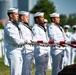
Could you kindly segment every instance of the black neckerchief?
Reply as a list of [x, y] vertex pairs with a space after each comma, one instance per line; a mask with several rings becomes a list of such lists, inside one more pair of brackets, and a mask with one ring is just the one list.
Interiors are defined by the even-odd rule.
[[38, 26], [46, 32], [46, 30], [43, 24], [39, 24]]
[[14, 21], [12, 22], [14, 26], [15, 25], [18, 29], [20, 32], [20, 28], [18, 26], [19, 22], [17, 21]]
[[27, 27], [30, 31], [32, 31], [30, 27], [29, 28], [29, 24], [24, 22], [23, 25]]
[[58, 27], [63, 33], [63, 31], [60, 25], [58, 25]]

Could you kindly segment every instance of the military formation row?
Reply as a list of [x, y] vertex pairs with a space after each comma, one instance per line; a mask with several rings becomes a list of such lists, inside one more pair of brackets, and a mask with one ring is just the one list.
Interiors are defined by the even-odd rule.
[[[54, 13], [50, 14], [50, 19], [52, 23], [48, 26], [47, 25], [47, 21], [48, 20], [44, 19], [44, 13], [42, 12], [38, 12], [34, 14], [34, 19], [35, 23], [32, 28], [31, 30], [30, 27], [28, 23], [29, 23], [29, 12], [23, 11], [19, 11], [19, 13], [17, 8], [11, 8], [7, 10], [7, 14], [9, 18], [9, 19], [6, 24], [4, 29], [4, 33], [5, 47], [7, 51], [6, 50], [6, 55], [9, 63], [10, 69], [10, 75], [32, 75], [32, 70], [33, 58], [35, 58], [36, 70], [35, 75], [46, 75], [47, 68], [49, 56], [49, 52], [51, 54], [52, 58], [52, 75], [58, 75], [58, 71], [59, 73], [63, 68], [63, 66], [67, 63], [69, 63], [66, 65], [70, 65], [71, 64], [70, 62], [70, 58], [71, 58], [69, 54], [68, 51], [72, 51], [67, 49], [67, 46], [62, 45], [62, 46], [58, 44], [54, 44], [49, 46], [45, 43], [43, 45], [42, 43], [36, 44], [30, 44], [30, 40], [35, 40], [33, 41], [41, 40], [46, 41], [53, 40], [58, 43], [61, 41], [65, 41], [69, 43], [69, 42], [74, 41], [75, 41], [75, 36], [74, 36], [75, 34], [70, 37], [72, 38], [68, 38], [69, 36], [68, 34], [66, 37], [66, 34], [63, 28], [59, 25], [60, 21], [60, 17], [58, 16], [61, 16], [57, 13]], [[66, 62], [68, 56], [68, 59], [69, 57], [68, 62]], [[76, 28], [72, 28], [75, 30], [76, 30]], [[67, 55], [66, 53], [67, 53], [68, 53]], [[64, 62], [65, 64], [63, 64]]]

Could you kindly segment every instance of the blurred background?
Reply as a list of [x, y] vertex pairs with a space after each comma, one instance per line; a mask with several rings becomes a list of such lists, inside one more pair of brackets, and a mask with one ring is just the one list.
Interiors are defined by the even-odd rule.
[[54, 12], [56, 12], [60, 13], [61, 17], [61, 23], [59, 23], [63, 26], [65, 24], [70, 24], [71, 26], [75, 24], [76, 24], [76, 7], [75, 9], [76, 5], [75, 2], [76, 4], [76, 0], [0, 0], [0, 23], [3, 25], [5, 25], [5, 21], [6, 22], [8, 18], [7, 13], [7, 9], [11, 7], [15, 7], [18, 8], [21, 12], [21, 10], [25, 11], [29, 11], [30, 13], [30, 17], [29, 24], [32, 25], [33, 25], [34, 21], [33, 20], [33, 13], [37, 12], [38, 11], [43, 11], [45, 14], [45, 18], [49, 20], [48, 21], [50, 24], [49, 15], [50, 14]]
[[[29, 21], [29, 25], [32, 26], [33, 26], [34, 23], [33, 14], [39, 11], [43, 12], [45, 13], [44, 17], [48, 20], [48, 25], [51, 23], [49, 15], [50, 14], [54, 12], [60, 13], [60, 16], [61, 20], [60, 24], [62, 27], [66, 24], [70, 25], [71, 26], [76, 25], [76, 0], [0, 0], [0, 75], [8, 75], [9, 71], [9, 69], [8, 71], [9, 67], [4, 66], [3, 61], [4, 61], [3, 56], [4, 58], [4, 45], [3, 40], [4, 36], [3, 38], [4, 34], [3, 30], [5, 25], [5, 24], [8, 19], [7, 13], [7, 9], [9, 9], [11, 7], [15, 7], [19, 9], [19, 11], [29, 11], [30, 13], [29, 17], [30, 17]], [[50, 75], [50, 72], [48, 72], [47, 75]], [[70, 30], [71, 31], [72, 31], [71, 27]], [[34, 67], [33, 71], [34, 73], [34, 69], [35, 69]]]

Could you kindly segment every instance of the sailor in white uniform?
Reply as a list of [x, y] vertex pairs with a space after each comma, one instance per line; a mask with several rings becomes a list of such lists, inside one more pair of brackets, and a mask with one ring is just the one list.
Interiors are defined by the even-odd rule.
[[[36, 70], [35, 75], [46, 75], [46, 73], [48, 62], [48, 47], [47, 49], [48, 45], [44, 44], [35, 44], [34, 53], [35, 60], [36, 66]], [[34, 17], [35, 23], [32, 29], [33, 34], [34, 38], [34, 41], [40, 40], [47, 41], [48, 41], [48, 39], [46, 33], [46, 28], [45, 30], [43, 23], [44, 25], [44, 13], [42, 12], [38, 12], [34, 14]]]
[[[48, 64], [47, 68], [50, 69], [52, 69], [51, 63], [52, 65], [52, 59], [50, 53], [50, 46], [48, 46], [48, 51], [49, 55]], [[46, 30], [47, 34], [47, 38], [49, 39], [48, 34], [48, 20], [46, 19], [44, 19], [44, 26]]]
[[[23, 62], [22, 75], [32, 75], [32, 71], [33, 59], [34, 52], [34, 48], [32, 44], [26, 44], [23, 49], [22, 56], [23, 54]], [[20, 24], [19, 22], [19, 27], [22, 33], [22, 38], [28, 42], [29, 43], [31, 43], [30, 39], [31, 40], [33, 40], [33, 36], [32, 31], [28, 23], [29, 21], [29, 12], [24, 11], [20, 11], [19, 14]]]
[[[73, 25], [72, 27], [73, 31], [71, 36], [70, 39], [72, 41], [76, 41], [76, 25]], [[71, 48], [71, 64], [74, 64], [74, 61], [76, 53], [76, 48]]]
[[[70, 65], [71, 65], [71, 47], [67, 45], [65, 51], [64, 52], [63, 65], [63, 66]], [[71, 32], [69, 32], [69, 30], [70, 26], [68, 25], [64, 25], [64, 30], [66, 35], [69, 40], [71, 36]]]
[[6, 45], [7, 52], [7, 56], [10, 68], [10, 75], [21, 75], [22, 67], [22, 61], [23, 63], [22, 57], [22, 53], [21, 55], [23, 47], [27, 42], [26, 41], [22, 39], [20, 31], [18, 27], [18, 21], [17, 23], [18, 19], [18, 9], [14, 8], [9, 8], [7, 12], [9, 19], [6, 24], [4, 30], [4, 39], [7, 44]]
[[[49, 34], [50, 40], [54, 40], [57, 44], [58, 43], [61, 41], [65, 41], [66, 40], [66, 36], [62, 27], [60, 25], [59, 27], [60, 19], [59, 14], [57, 13], [52, 13], [51, 15], [50, 13], [50, 18], [52, 22], [49, 27]], [[58, 72], [62, 70], [62, 59], [63, 61], [65, 47], [58, 45], [52, 45], [51, 48], [52, 62], [52, 75], [58, 75]]]

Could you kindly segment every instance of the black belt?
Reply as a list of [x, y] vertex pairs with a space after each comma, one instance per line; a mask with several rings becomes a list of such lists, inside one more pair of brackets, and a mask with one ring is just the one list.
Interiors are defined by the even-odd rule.
[[18, 47], [22, 47], [24, 45], [14, 45], [12, 46]]

